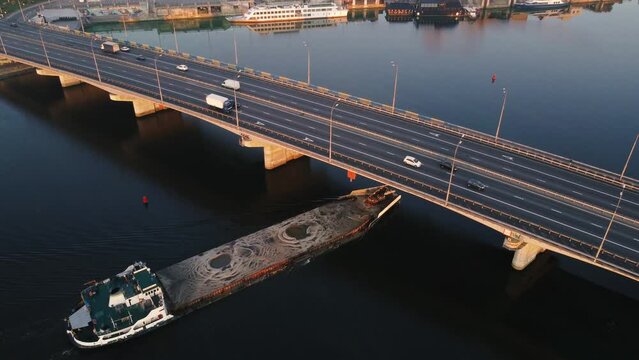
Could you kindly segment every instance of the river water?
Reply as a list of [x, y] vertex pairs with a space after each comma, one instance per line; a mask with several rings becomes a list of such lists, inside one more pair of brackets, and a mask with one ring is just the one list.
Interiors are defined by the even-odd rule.
[[[113, 275], [137, 259], [159, 269], [312, 208], [319, 201], [375, 184], [360, 177], [350, 183], [344, 172], [305, 157], [273, 171], [263, 170], [261, 149], [240, 148], [234, 135], [170, 110], [136, 120], [130, 104], [109, 101], [108, 94], [85, 85], [61, 90], [57, 79], [30, 75], [0, 81], [0, 358], [5, 359], [109, 359], [201, 357], [212, 358], [292, 358], [636, 359], [639, 287], [628, 279], [546, 252], [523, 273], [510, 268], [511, 253], [501, 248], [501, 236], [471, 221], [406, 195], [400, 206], [363, 239], [317, 259], [306, 266], [243, 291], [134, 341], [95, 351], [78, 351], [65, 339], [63, 319], [78, 300], [84, 282]], [[234, 35], [241, 65], [301, 80], [307, 77], [305, 41], [310, 47], [312, 83], [385, 103], [391, 103], [394, 70], [389, 61], [399, 64], [397, 106], [490, 133], [495, 131], [505, 86], [509, 94], [500, 135], [504, 137], [619, 173], [639, 127], [639, 72], [638, 5], [636, 1], [600, 8], [571, 9], [572, 16], [510, 17], [498, 12], [479, 21], [454, 24], [421, 24], [390, 22], [372, 12], [343, 23], [277, 32], [257, 32], [245, 27], [232, 28], [218, 20], [175, 22], [179, 50], [234, 63]], [[171, 23], [147, 23], [135, 25], [99, 25], [94, 31], [167, 48], [176, 48]], [[639, 177], [639, 155], [635, 154], [627, 175]], [[143, 194], [150, 198], [148, 209], [140, 204]]]

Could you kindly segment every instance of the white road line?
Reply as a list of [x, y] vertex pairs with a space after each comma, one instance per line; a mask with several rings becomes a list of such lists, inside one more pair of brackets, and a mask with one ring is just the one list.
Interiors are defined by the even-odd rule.
[[551, 210], [557, 213], [562, 214], [562, 212], [558, 210], [551, 208]]
[[420, 142], [420, 140], [415, 138], [411, 138], [411, 140], [416, 142]]
[[391, 133], [392, 135], [393, 131], [386, 129], [384, 130], [388, 133]]
[[520, 200], [524, 200], [524, 198], [516, 195], [514, 197]]
[[313, 107], [312, 109], [317, 112], [321, 111], [317, 108]]
[[444, 147], [441, 147], [439, 148], [445, 151], [449, 151], [449, 149]]
[[544, 183], [546, 183], [546, 181], [542, 179], [536, 178], [537, 181]]
[[637, 238], [633, 238], [633, 240], [639, 242], [639, 239]]
[[263, 111], [264, 114], [267, 115], [271, 115], [271, 113]]
[[316, 128], [312, 126], [307, 126], [311, 129], [316, 130]]
[[292, 104], [297, 105], [298, 103], [294, 101], [291, 101]]
[[359, 142], [358, 143], [358, 144], [364, 146], [368, 146], [366, 144]]
[[480, 161], [481, 160], [475, 157], [471, 157], [469, 158], [476, 161]]
[[293, 120], [287, 118], [283, 118], [285, 121], [292, 122]]
[[385, 152], [388, 154], [394, 156], [395, 154], [391, 152], [387, 151]]
[[590, 224], [599, 228], [603, 228], [603, 226], [596, 224], [591, 222]]
[[368, 125], [364, 122], [359, 122], [360, 125]]
[[579, 195], [583, 195], [583, 193], [576, 191], [573, 190], [572, 192]]
[[341, 138], [341, 136], [336, 134], [331, 135], [334, 137]]
[[501, 168], [504, 170], [510, 172], [512, 172], [512, 170], [508, 168], [504, 167]]

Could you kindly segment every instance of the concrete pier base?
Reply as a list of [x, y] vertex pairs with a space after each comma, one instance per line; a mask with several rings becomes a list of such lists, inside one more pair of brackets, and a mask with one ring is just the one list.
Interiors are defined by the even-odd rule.
[[503, 246], [508, 249], [515, 251], [512, 262], [512, 267], [517, 270], [522, 270], [535, 260], [536, 256], [540, 253], [545, 251], [545, 248], [530, 242], [526, 242], [521, 239], [506, 236]]
[[74, 77], [69, 76], [60, 74], [46, 69], [36, 69], [36, 73], [43, 76], [55, 76], [59, 78], [62, 87], [68, 87], [80, 84], [82, 83], [82, 81]]
[[246, 147], [262, 147], [264, 154], [264, 163], [265, 169], [270, 170], [274, 169], [300, 157], [304, 155], [289, 149], [268, 143], [253, 139], [247, 136], [242, 136], [240, 139], [240, 145]]
[[132, 102], [134, 110], [136, 117], [142, 117], [156, 112], [165, 109], [164, 105], [159, 104], [149, 101], [134, 97], [123, 95], [114, 94], [110, 94], [110, 99], [114, 101], [121, 101]]

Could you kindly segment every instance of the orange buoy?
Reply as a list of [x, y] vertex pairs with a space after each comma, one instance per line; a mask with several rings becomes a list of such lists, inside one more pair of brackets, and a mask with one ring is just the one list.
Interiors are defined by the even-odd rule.
[[350, 170], [347, 171], [347, 176], [348, 178], [351, 182], [356, 179], [356, 173]]
[[497, 74], [493, 73], [491, 79], [493, 84], [496, 80], [496, 75]]

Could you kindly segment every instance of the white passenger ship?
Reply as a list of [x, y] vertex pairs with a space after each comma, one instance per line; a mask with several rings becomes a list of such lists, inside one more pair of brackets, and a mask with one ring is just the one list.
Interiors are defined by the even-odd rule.
[[293, 21], [301, 21], [311, 19], [347, 17], [348, 9], [339, 7], [334, 3], [306, 4], [294, 3], [292, 4], [281, 4], [261, 5], [250, 8], [244, 15], [232, 17], [228, 18], [231, 23], [251, 23], [270, 22]]

